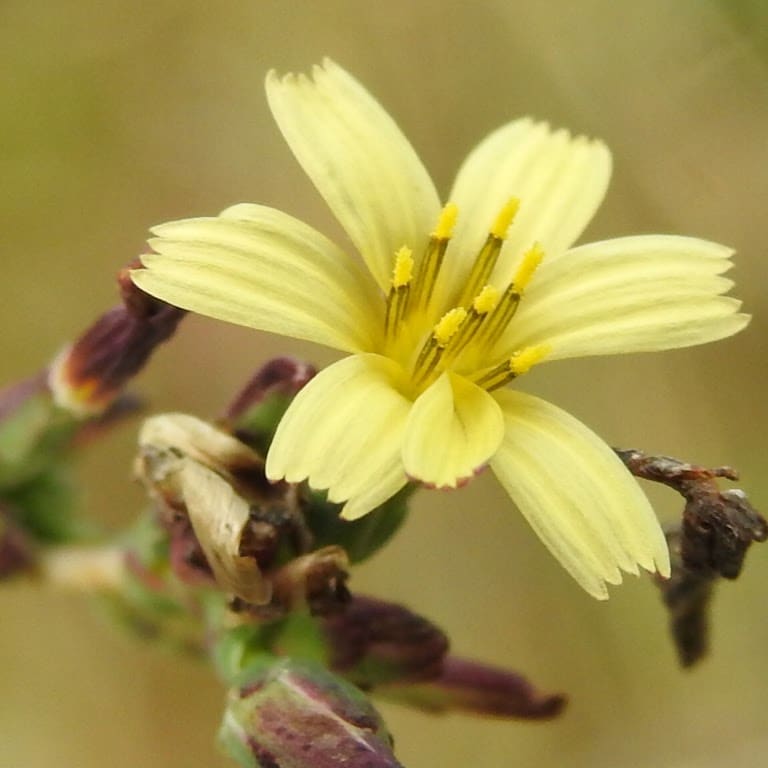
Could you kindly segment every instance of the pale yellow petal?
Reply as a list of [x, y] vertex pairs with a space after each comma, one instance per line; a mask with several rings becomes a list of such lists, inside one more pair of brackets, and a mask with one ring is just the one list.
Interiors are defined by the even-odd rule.
[[381, 287], [386, 289], [391, 275], [394, 253], [405, 244], [417, 254], [421, 251], [440, 211], [439, 200], [431, 179], [415, 152], [394, 121], [360, 83], [332, 61], [326, 60], [322, 66], [313, 68], [312, 78], [302, 75], [290, 75], [280, 78], [273, 72], [268, 75], [266, 84], [269, 103], [278, 125], [296, 157], [347, 232]]
[[535, 242], [541, 243], [548, 260], [553, 260], [575, 242], [591, 219], [605, 196], [611, 173], [611, 155], [603, 143], [582, 137], [573, 137], [565, 130], [552, 131], [547, 124], [524, 118], [499, 128], [480, 143], [469, 155], [460, 169], [449, 199], [457, 204], [460, 213], [446, 264], [456, 272], [449, 280], [459, 281], [483, 243], [494, 220], [511, 196], [519, 199], [520, 207], [511, 226], [493, 280], [502, 287], [511, 277], [513, 269], [521, 254]]
[[453, 488], [470, 478], [485, 465], [498, 446], [503, 436], [504, 428], [501, 412], [495, 400], [484, 390], [460, 376], [444, 374], [415, 401], [407, 424], [403, 452], [405, 471], [413, 478], [439, 488]]
[[406, 420], [412, 404], [396, 389], [402, 382], [402, 371], [396, 363], [379, 355], [368, 354], [348, 357], [326, 368], [305, 386], [291, 404], [279, 425], [267, 457], [266, 470], [268, 478], [299, 482], [307, 479], [311, 487], [328, 491], [328, 498], [334, 502], [350, 501], [344, 517], [358, 517], [370, 511], [391, 496], [407, 482], [401, 459], [401, 448]]
[[369, 478], [367, 482], [347, 500], [341, 512], [341, 517], [347, 520], [355, 520], [374, 510], [393, 496], [408, 482], [400, 461], [393, 461], [382, 470], [377, 470], [377, 474]]
[[605, 443], [578, 420], [547, 402], [518, 391], [506, 390], [495, 393], [503, 411], [506, 429], [505, 437], [490, 464], [498, 478], [543, 542], [585, 590], [601, 600], [608, 596], [605, 583], [620, 583], [622, 570], [636, 573], [638, 564], [648, 570], [668, 575], [670, 570], [668, 550], [659, 524], [646, 498], [635, 481], [615, 454]]
[[277, 210], [255, 205], [239, 205], [226, 210], [218, 217], [182, 220], [156, 226], [150, 245], [157, 252], [141, 256], [146, 268], [132, 272], [132, 279], [142, 290], [174, 305], [208, 316], [246, 326], [315, 342], [346, 351], [371, 350], [382, 332], [383, 301], [375, 284], [363, 267], [314, 229]]
[[507, 351], [544, 342], [552, 347], [548, 360], [570, 357], [660, 350], [695, 345], [732, 335], [747, 324], [749, 317], [739, 313], [740, 301], [721, 295], [732, 287], [732, 282], [721, 274], [731, 267], [731, 250], [721, 245], [699, 239], [673, 236], [653, 235], [622, 238], [583, 246], [572, 250], [552, 264], [544, 263], [536, 274], [502, 343]]

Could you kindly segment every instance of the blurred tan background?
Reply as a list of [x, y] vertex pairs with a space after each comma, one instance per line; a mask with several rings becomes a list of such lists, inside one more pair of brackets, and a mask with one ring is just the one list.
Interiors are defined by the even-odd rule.
[[[765, 446], [768, 308], [768, 10], [761, 0], [613, 2], [609, 0], [372, 2], [256, 0], [3, 0], [0, 4], [0, 250], [3, 268], [2, 383], [33, 371], [115, 299], [113, 273], [140, 251], [148, 226], [171, 218], [210, 214], [240, 200], [264, 202], [289, 211], [335, 235], [335, 224], [291, 157], [268, 113], [261, 84], [267, 69], [303, 69], [329, 54], [359, 77], [394, 114], [446, 192], [460, 159], [487, 131], [524, 112], [604, 138], [615, 152], [615, 176], [609, 196], [586, 239], [642, 232], [690, 233], [736, 246], [738, 292], [756, 318], [740, 337], [706, 347], [643, 357], [558, 363], [535, 372], [525, 387], [571, 410], [613, 443], [739, 468], [755, 504], [768, 512]], [[411, 519], [394, 543], [353, 574], [352, 588], [408, 603], [449, 630], [456, 651], [522, 670], [545, 689], [568, 691], [572, 703], [560, 722], [541, 725], [478, 721], [458, 716], [435, 718], [382, 704], [405, 765], [449, 768], [507, 766], [590, 768], [744, 768], [763, 765], [768, 747], [768, 618], [763, 584], [768, 576], [768, 547], [753, 549], [744, 578], [721, 589], [714, 608], [713, 656], [692, 672], [680, 672], [666, 634], [666, 617], [650, 581], [631, 579], [604, 605], [583, 594], [541, 546], [488, 474], [457, 494], [420, 494]], [[208, 669], [124, 637], [81, 600], [16, 586], [0, 589], [0, 766], [207, 768], [232, 765], [213, 745], [223, 693]], [[214, 416], [254, 367], [273, 354], [287, 352], [327, 363], [331, 353], [193, 317], [136, 384], [157, 409], [181, 409]], [[131, 424], [82, 457], [87, 509], [116, 528], [130, 520], [142, 501], [128, 474], [137, 424]], [[653, 492], [661, 516], [670, 520], [679, 510], [674, 496]]]

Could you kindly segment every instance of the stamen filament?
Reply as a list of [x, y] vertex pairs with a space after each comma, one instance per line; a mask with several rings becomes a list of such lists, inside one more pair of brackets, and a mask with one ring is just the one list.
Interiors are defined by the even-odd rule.
[[487, 391], [491, 391], [500, 387], [512, 380], [515, 376], [511, 372], [509, 366], [509, 361], [507, 360], [489, 369], [477, 376], [473, 378], [474, 383]]
[[535, 244], [525, 253], [511, 283], [506, 288], [500, 300], [478, 333], [478, 340], [488, 347], [495, 343], [509, 324], [517, 311], [522, 295], [530, 282], [534, 273], [544, 257], [543, 251], [539, 243]]
[[497, 216], [490, 230], [489, 234], [474, 263], [458, 302], [459, 305], [467, 305], [480, 289], [488, 280], [496, 264], [508, 230], [519, 208], [520, 202], [517, 198], [510, 198]]
[[474, 337], [484, 320], [487, 314], [493, 310], [499, 300], [499, 293], [493, 286], [487, 285], [482, 290], [474, 299], [470, 308], [467, 313], [467, 317], [456, 334], [450, 341], [446, 351], [446, 361], [453, 361], [458, 357], [467, 345]]
[[476, 336], [477, 342], [487, 347], [491, 346], [501, 335], [515, 314], [519, 305], [521, 296], [518, 292], [514, 283], [510, 283], [493, 310], [487, 317]]
[[410, 309], [414, 311], [424, 311], [428, 306], [441, 268], [444, 255], [454, 227], [458, 213], [457, 205], [449, 203], [443, 208], [436, 227], [431, 236], [416, 276], [411, 294]]
[[434, 336], [430, 336], [420, 352], [414, 368], [413, 379], [414, 383], [418, 386], [432, 373], [436, 366], [438, 361], [442, 355], [443, 350], [438, 344]]
[[488, 391], [497, 389], [529, 371], [535, 365], [540, 362], [551, 353], [551, 346], [547, 344], [540, 344], [527, 347], [515, 353], [508, 359], [499, 364], [484, 371], [474, 378], [474, 383]]
[[406, 246], [402, 246], [396, 253], [391, 286], [386, 301], [385, 324], [385, 332], [388, 339], [395, 337], [406, 312], [410, 293], [410, 286], [412, 279], [413, 265], [412, 250]]

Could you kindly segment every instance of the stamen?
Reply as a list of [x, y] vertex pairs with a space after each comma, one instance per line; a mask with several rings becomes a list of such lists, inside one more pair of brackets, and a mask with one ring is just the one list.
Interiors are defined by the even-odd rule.
[[459, 330], [450, 341], [443, 362], [452, 362], [457, 358], [472, 339], [483, 322], [487, 314], [493, 310], [499, 300], [499, 291], [492, 286], [487, 284], [475, 298], [467, 313], [466, 319]]
[[448, 240], [452, 235], [458, 215], [458, 208], [455, 203], [449, 202], [444, 207], [441, 213], [436, 227], [431, 236], [436, 239]]
[[500, 239], [505, 239], [509, 228], [520, 207], [520, 200], [512, 196], [502, 208], [497, 217], [490, 231], [491, 235]]
[[494, 390], [508, 383], [519, 376], [525, 374], [536, 364], [540, 362], [551, 353], [551, 346], [547, 344], [540, 344], [527, 347], [515, 353], [507, 360], [487, 370], [474, 378], [474, 383], [488, 391]]
[[390, 339], [394, 338], [404, 317], [408, 302], [413, 269], [412, 250], [406, 246], [402, 246], [396, 253], [391, 285], [386, 302], [385, 325], [386, 337]]
[[467, 317], [467, 311], [459, 306], [447, 312], [434, 327], [432, 333], [422, 348], [414, 367], [414, 381], [418, 384], [424, 381], [434, 370], [443, 357], [445, 351], [451, 340], [460, 330]]
[[395, 255], [395, 263], [392, 280], [392, 287], [397, 288], [402, 287], [411, 282], [414, 262], [412, 256], [412, 250], [407, 246], [402, 246]]
[[445, 347], [460, 328], [467, 316], [467, 311], [461, 307], [457, 307], [447, 312], [439, 321], [434, 328], [433, 334], [437, 342], [441, 347]]
[[521, 296], [518, 292], [514, 283], [510, 283], [493, 310], [487, 317], [486, 321], [478, 332], [477, 341], [488, 347], [498, 339], [513, 317], [519, 305]]
[[526, 347], [514, 353], [509, 361], [510, 370], [516, 376], [522, 375], [529, 372], [530, 369], [551, 354], [552, 350], [551, 345], [545, 343]]
[[534, 273], [540, 264], [544, 257], [544, 252], [540, 244], [537, 241], [524, 255], [514, 277], [513, 282], [517, 290], [520, 295], [526, 289]]
[[473, 301], [472, 308], [480, 315], [484, 315], [492, 311], [499, 301], [499, 291], [491, 285], [486, 285]]
[[519, 208], [520, 202], [517, 198], [510, 198], [498, 214], [490, 230], [489, 234], [474, 263], [457, 304], [462, 305], [468, 304], [477, 293], [482, 285], [486, 283], [496, 264], [507, 232]]
[[436, 227], [431, 236], [413, 284], [411, 307], [414, 311], [425, 310], [429, 304], [447, 246], [453, 231], [458, 213], [458, 207], [453, 203], [449, 203], [443, 208]]
[[534, 273], [544, 256], [543, 250], [537, 242], [525, 253], [512, 281], [507, 287], [497, 305], [480, 330], [478, 338], [486, 347], [490, 346], [499, 338], [514, 316], [519, 305], [522, 294], [530, 282]]

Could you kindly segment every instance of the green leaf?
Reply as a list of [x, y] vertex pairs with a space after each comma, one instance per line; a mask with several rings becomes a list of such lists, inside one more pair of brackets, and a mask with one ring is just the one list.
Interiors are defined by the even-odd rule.
[[408, 511], [408, 500], [416, 486], [408, 485], [377, 509], [357, 520], [348, 521], [339, 517], [340, 506], [327, 501], [324, 494], [312, 493], [304, 513], [309, 527], [315, 536], [317, 547], [335, 544], [342, 546], [346, 551], [352, 563], [357, 563], [369, 557], [386, 544], [403, 523]]
[[63, 463], [58, 463], [27, 482], [5, 493], [4, 499], [12, 510], [13, 520], [36, 540], [45, 544], [59, 544], [83, 539], [94, 533], [94, 528], [75, 518], [74, 514], [77, 504], [78, 496], [69, 467]]
[[[218, 638], [213, 650], [214, 663], [221, 678], [231, 684], [242, 681], [244, 673], [280, 657], [288, 656], [325, 665], [329, 657], [326, 637], [315, 619], [307, 613], [301, 612], [269, 623], [244, 625], [224, 632]], [[215, 624], [221, 620], [221, 616], [215, 617], [215, 611], [221, 612], [223, 604], [210, 606], [209, 623]]]
[[238, 431], [247, 433], [248, 443], [262, 455], [266, 455], [279, 423], [294, 397], [281, 392], [274, 392], [266, 396], [262, 401], [251, 407], [242, 415], [238, 417], [237, 422]]
[[13, 412], [0, 421], [0, 489], [6, 489], [26, 483], [33, 477], [43, 471], [53, 462], [59, 459], [70, 441], [78, 425], [71, 416], [54, 405], [48, 393], [39, 393], [20, 403]]

